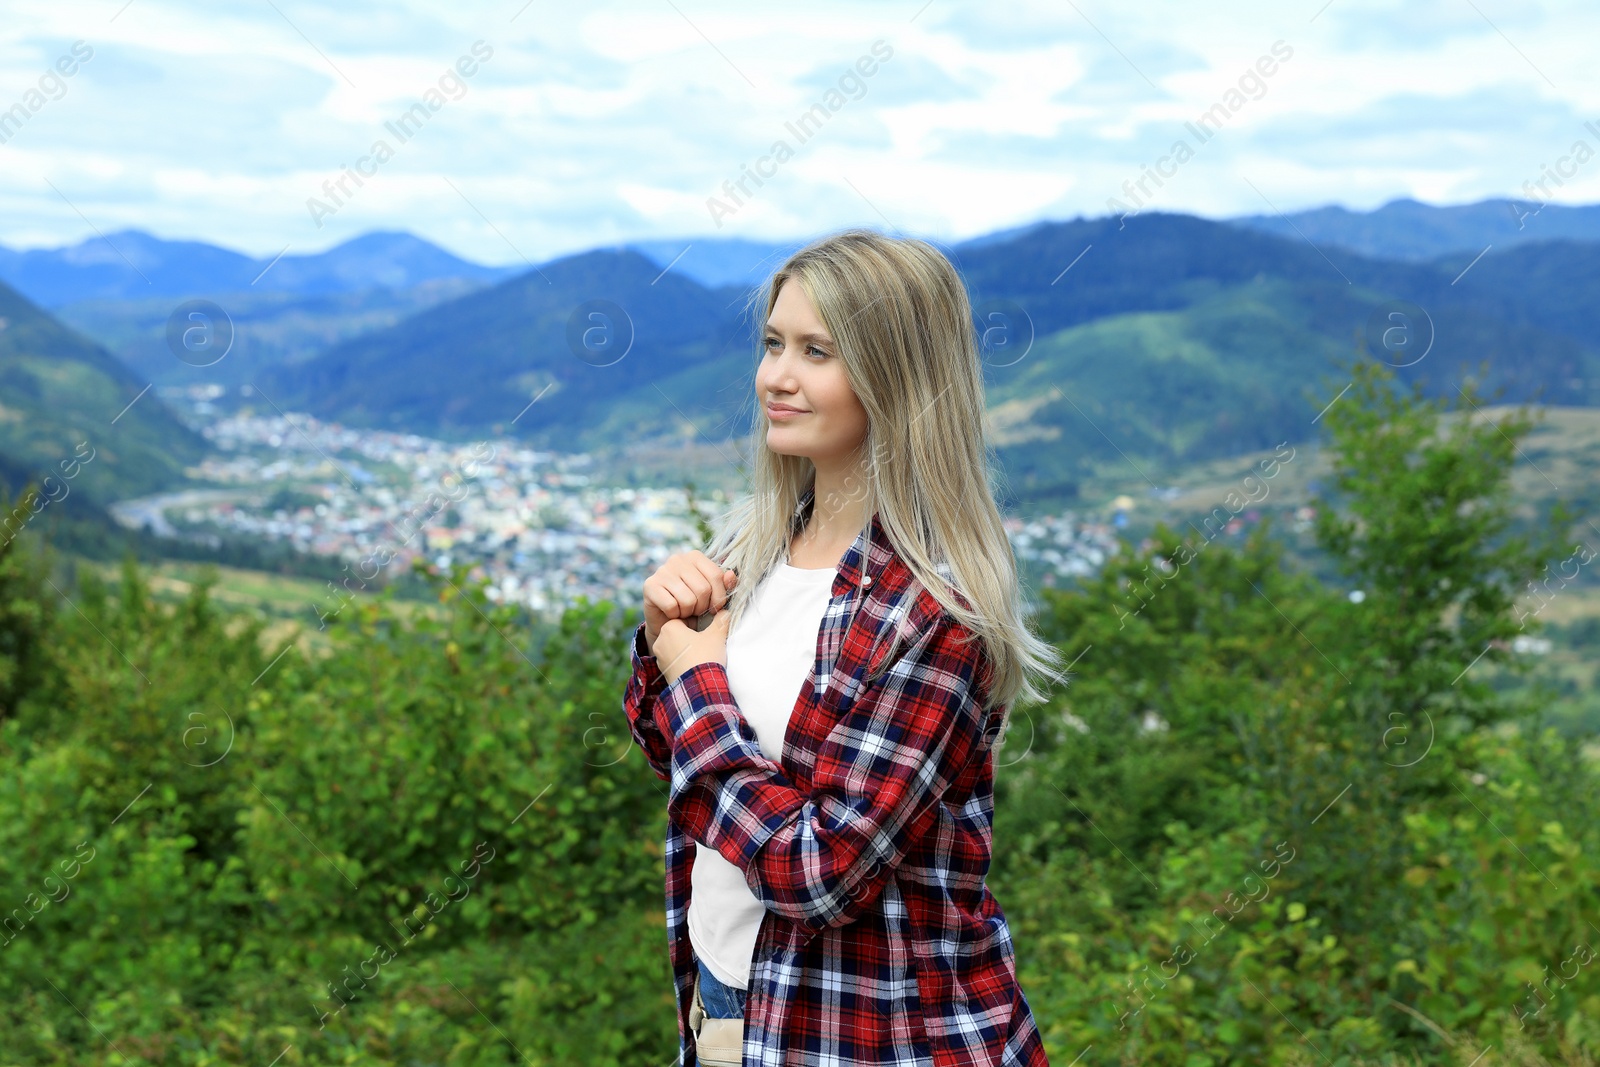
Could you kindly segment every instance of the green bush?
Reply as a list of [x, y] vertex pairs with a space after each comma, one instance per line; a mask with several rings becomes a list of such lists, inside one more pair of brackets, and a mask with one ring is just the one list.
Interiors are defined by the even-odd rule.
[[[292, 1042], [301, 1062], [499, 1061], [505, 1044], [480, 1009], [519, 1047], [561, 1049], [550, 1019], [610, 1019], [624, 1037], [583, 1048], [632, 1063], [639, 1049], [675, 1042], [661, 895], [664, 794], [628, 741], [619, 701], [630, 625], [608, 604], [573, 609], [533, 652], [531, 629], [456, 576], [439, 580], [444, 618], [401, 619], [390, 601], [351, 604], [334, 622], [327, 654], [263, 650], [260, 623], [217, 614], [203, 582], [176, 611], [160, 611], [132, 566], [114, 591], [85, 576], [73, 607], [59, 613], [52, 681], [20, 715], [0, 725], [5, 770], [0, 786], [0, 878], [30, 918], [4, 947], [2, 1045], [15, 1063], [85, 1062], [79, 1054], [118, 1055], [99, 1033], [155, 1062], [206, 1062], [206, 1056], [269, 1061]], [[33, 916], [22, 898], [83, 842], [94, 856]]]
[[[1470, 1063], [1488, 1047], [1511, 1063], [1593, 1063], [1600, 1017], [1597, 780], [1576, 739], [1538, 728], [1537, 690], [1499, 685], [1484, 672], [1518, 668], [1507, 648], [1515, 590], [1550, 557], [1566, 518], [1558, 510], [1542, 528], [1517, 520], [1505, 491], [1523, 423], [1459, 420], [1443, 433], [1438, 409], [1398, 393], [1382, 371], [1366, 365], [1326, 421], [1336, 468], [1318, 517], [1331, 583], [1292, 569], [1266, 523], [1238, 548], [1164, 527], [1074, 590], [1045, 591], [1039, 629], [1074, 661], [1075, 679], [1042, 707], [1019, 709], [998, 753], [995, 850], [989, 881], [1010, 922], [1021, 979], [1054, 1061], [1185, 1065]], [[133, 564], [111, 585], [57, 567], [24, 538], [0, 549], [0, 1026], [0, 1064], [665, 1064], [677, 1048], [661, 886], [666, 790], [632, 748], [620, 708], [635, 612], [584, 602], [546, 628], [492, 603], [461, 569], [427, 579], [438, 600], [426, 611], [383, 597], [349, 602], [324, 632], [284, 633], [215, 606], [203, 581], [176, 607], [159, 607]]]

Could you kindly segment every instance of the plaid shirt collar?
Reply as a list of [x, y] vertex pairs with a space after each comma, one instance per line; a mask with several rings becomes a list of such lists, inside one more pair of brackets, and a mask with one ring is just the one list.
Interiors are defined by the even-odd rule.
[[[854, 590], [846, 627], [853, 623], [856, 611], [869, 594], [882, 602], [899, 600], [898, 604], [881, 619], [871, 635], [873, 649], [887, 653], [911, 632], [938, 612], [939, 607], [923, 594], [923, 586], [903, 560], [891, 542], [877, 511], [840, 559], [830, 593], [832, 599]], [[814, 483], [803, 492], [795, 509], [794, 524], [798, 529], [815, 497]], [[935, 563], [935, 571], [948, 582], [952, 579], [952, 570], [946, 561]], [[871, 666], [876, 667], [879, 661], [874, 656]]]
[[[874, 511], [865, 530], [860, 532], [841, 558], [831, 595], [836, 596], [852, 588], [864, 590], [881, 581], [891, 565], [900, 561], [883, 528], [878, 513]], [[799, 524], [814, 501], [815, 489], [813, 484], [804, 491], [795, 510], [795, 525]]]

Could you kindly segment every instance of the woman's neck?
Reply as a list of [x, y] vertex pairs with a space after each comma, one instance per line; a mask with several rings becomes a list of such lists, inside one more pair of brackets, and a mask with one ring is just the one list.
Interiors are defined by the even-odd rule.
[[807, 569], [820, 569], [836, 565], [858, 536], [866, 520], [866, 498], [864, 476], [857, 470], [838, 472], [819, 468], [815, 474], [813, 499], [805, 528], [795, 535], [790, 544], [790, 565]]

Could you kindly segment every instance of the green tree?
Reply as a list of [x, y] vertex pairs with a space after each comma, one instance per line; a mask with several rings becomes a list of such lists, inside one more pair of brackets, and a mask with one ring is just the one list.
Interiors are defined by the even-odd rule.
[[45, 579], [50, 563], [46, 548], [33, 548], [21, 529], [31, 512], [28, 502], [38, 496], [38, 487], [27, 486], [14, 503], [0, 493], [0, 721], [13, 715], [20, 701], [44, 680], [48, 658], [44, 643], [51, 626], [52, 598], [44, 594]]
[[[1352, 385], [1323, 421], [1333, 473], [1319, 504], [1319, 543], [1339, 581], [1325, 584], [1288, 566], [1269, 519], [1237, 549], [1199, 527], [1156, 530], [1143, 552], [1129, 546], [1077, 590], [1045, 591], [1040, 628], [1061, 647], [1078, 675], [1053, 704], [1020, 718], [1001, 748], [994, 873], [1055, 1052], [1084, 1048], [1141, 1063], [1288, 1063], [1303, 1042], [1336, 1057], [1439, 1045], [1423, 1014], [1497, 1041], [1521, 981], [1562, 960], [1559, 938], [1578, 938], [1595, 905], [1582, 845], [1600, 834], [1559, 820], [1594, 803], [1596, 779], [1570, 745], [1500, 738], [1492, 728], [1525, 720], [1531, 703], [1472, 674], [1511, 660], [1516, 594], [1563, 543], [1565, 510], [1555, 507], [1544, 530], [1519, 522], [1509, 486], [1527, 416], [1485, 422], [1469, 384], [1455, 407], [1398, 389], [1386, 367], [1362, 362], [1351, 367]], [[1261, 867], [1278, 846], [1295, 857], [1266, 886]], [[1585, 1001], [1576, 985], [1565, 1002], [1570, 1013]], [[1261, 902], [1237, 906], [1259, 887]]]
[[1477, 417], [1483, 402], [1470, 379], [1461, 387], [1459, 403], [1425, 399], [1419, 383], [1408, 397], [1395, 387], [1393, 376], [1381, 363], [1355, 363], [1351, 392], [1328, 410], [1326, 421], [1335, 459], [1330, 491], [1318, 500], [1316, 528], [1320, 543], [1363, 594], [1357, 668], [1388, 714], [1416, 719], [1437, 708], [1474, 726], [1489, 725], [1508, 714], [1474, 665], [1500, 664], [1520, 670], [1509, 641], [1525, 630], [1514, 605], [1521, 591], [1570, 548], [1568, 533], [1574, 514], [1558, 500], [1544, 522], [1517, 529], [1510, 474], [1519, 457], [1519, 442], [1536, 423], [1524, 408], [1495, 421]]
[[1473, 769], [1459, 739], [1535, 710], [1526, 699], [1497, 691], [1485, 677], [1497, 665], [1516, 673], [1527, 669], [1509, 643], [1521, 630], [1515, 607], [1519, 589], [1540, 572], [1564, 544], [1571, 515], [1558, 501], [1543, 524], [1518, 524], [1510, 477], [1519, 457], [1518, 442], [1535, 423], [1524, 409], [1492, 422], [1479, 414], [1483, 401], [1470, 379], [1449, 399], [1428, 399], [1419, 384], [1403, 390], [1385, 365], [1368, 359], [1350, 365], [1351, 388], [1324, 416], [1332, 473], [1317, 503], [1316, 533], [1333, 565], [1359, 593], [1338, 607], [1327, 641], [1345, 682], [1317, 727], [1317, 745], [1296, 747], [1303, 776], [1321, 781], [1328, 796], [1343, 788], [1347, 816], [1320, 828], [1327, 850], [1306, 865], [1334, 885], [1368, 884], [1380, 900], [1363, 902], [1347, 891], [1328, 894], [1334, 927], [1380, 924], [1396, 939], [1406, 919], [1404, 875], [1410, 852], [1393, 828], [1400, 815], [1431, 797], [1460, 803], [1454, 780]]

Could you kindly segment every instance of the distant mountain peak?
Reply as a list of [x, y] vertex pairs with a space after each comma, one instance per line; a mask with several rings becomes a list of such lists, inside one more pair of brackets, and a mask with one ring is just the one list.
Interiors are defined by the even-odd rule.
[[403, 289], [427, 282], [458, 279], [487, 284], [522, 271], [522, 267], [492, 267], [469, 262], [407, 231], [385, 230], [360, 234], [325, 251], [258, 258], [204, 242], [166, 239], [139, 228], [127, 228], [58, 248], [17, 252], [0, 249], [0, 278], [43, 307], [57, 308], [84, 300], [119, 300], [216, 298], [229, 293], [283, 292], [314, 297], [382, 288]]
[[1231, 224], [1288, 237], [1302, 237], [1318, 244], [1334, 244], [1371, 257], [1422, 262], [1461, 252], [1476, 254], [1491, 245], [1502, 248], [1534, 241], [1563, 240], [1600, 241], [1600, 205], [1564, 205], [1512, 198], [1491, 198], [1466, 204], [1434, 205], [1406, 196], [1395, 198], [1372, 210], [1360, 211], [1333, 204], [1285, 215], [1269, 214], [1242, 216], [1225, 220]]

